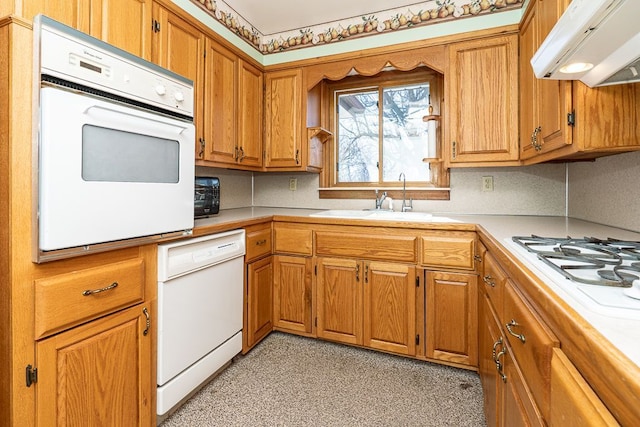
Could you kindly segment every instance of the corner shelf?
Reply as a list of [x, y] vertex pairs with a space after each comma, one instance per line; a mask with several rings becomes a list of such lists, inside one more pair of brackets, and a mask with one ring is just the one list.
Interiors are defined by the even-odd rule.
[[320, 140], [323, 143], [333, 137], [333, 133], [321, 127], [309, 127], [307, 128], [308, 132], [308, 136], [309, 140], [316, 138]]

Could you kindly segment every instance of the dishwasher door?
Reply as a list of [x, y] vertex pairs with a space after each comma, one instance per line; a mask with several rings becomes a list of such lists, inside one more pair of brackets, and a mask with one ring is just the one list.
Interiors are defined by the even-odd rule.
[[158, 280], [158, 354], [157, 359], [158, 415], [166, 412], [241, 351], [243, 318], [243, 281], [245, 244], [244, 229], [231, 232], [197, 238], [159, 246]]

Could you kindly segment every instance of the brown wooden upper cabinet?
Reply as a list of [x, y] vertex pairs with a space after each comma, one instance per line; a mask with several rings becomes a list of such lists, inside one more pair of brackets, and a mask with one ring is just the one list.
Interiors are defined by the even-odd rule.
[[539, 153], [548, 152], [572, 143], [571, 114], [572, 110], [571, 81], [547, 80], [537, 79], [529, 62], [550, 31], [555, 23], [563, 12], [566, 0], [545, 0], [539, 2], [533, 1], [522, 22], [520, 28], [520, 96], [521, 100], [520, 127], [520, 156], [522, 160], [535, 156]]
[[301, 111], [302, 105], [302, 72], [299, 68], [284, 71], [268, 72], [265, 76], [265, 167], [270, 168], [302, 168], [303, 156], [301, 127], [302, 123]]
[[445, 163], [450, 167], [493, 165], [518, 165], [518, 72], [517, 68], [518, 48], [518, 36], [514, 34], [490, 37], [450, 44], [449, 49], [449, 68], [445, 76], [446, 96], [444, 121], [449, 124], [445, 127], [445, 137], [443, 142]]
[[569, 0], [536, 0], [531, 1], [520, 26], [520, 157], [524, 164], [530, 164], [559, 159], [590, 159], [602, 156], [640, 149], [640, 135], [637, 130], [637, 124], [640, 120], [640, 84], [625, 84], [594, 88], [590, 88], [578, 81], [561, 81], [536, 79], [530, 64], [531, 58], [569, 4]]
[[139, 57], [150, 59], [151, 53], [149, 25], [151, 18], [152, 0], [86, 0], [64, 1], [31, 0], [27, 1], [16, 1], [15, 14], [30, 20], [36, 15], [41, 13], [53, 19], [113, 45]]
[[196, 155], [198, 152], [199, 143], [205, 140], [203, 125], [203, 81], [205, 36], [199, 29], [179, 17], [164, 7], [154, 2], [153, 7], [153, 20], [152, 61], [161, 66], [192, 80], [194, 84], [194, 122], [196, 129]]
[[204, 79], [204, 141], [200, 141], [196, 157], [199, 165], [232, 167], [236, 169], [252, 169], [261, 168], [263, 164], [262, 131], [261, 125], [263, 113], [263, 73], [220, 44], [207, 37]]

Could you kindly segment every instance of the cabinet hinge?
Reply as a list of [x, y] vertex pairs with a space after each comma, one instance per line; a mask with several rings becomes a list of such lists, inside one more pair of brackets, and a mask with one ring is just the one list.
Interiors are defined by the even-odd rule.
[[315, 265], [314, 268], [314, 275], [318, 276], [317, 275], [317, 265]]
[[154, 33], [158, 33], [160, 30], [160, 24], [158, 20], [153, 19], [152, 22], [152, 29]]
[[314, 324], [316, 328], [317, 326], [317, 316], [314, 320]]
[[452, 159], [455, 159], [456, 157], [456, 141], [452, 141]]
[[415, 340], [415, 344], [418, 345], [419, 345], [420, 341], [420, 337], [417, 333]]
[[37, 372], [38, 372], [37, 368], [33, 368], [32, 365], [27, 365], [26, 370], [26, 386], [29, 387], [33, 384], [37, 383]]
[[575, 126], [575, 111], [571, 111], [573, 112], [567, 114], [567, 122], [568, 126]]
[[420, 283], [420, 277], [418, 276], [416, 276], [416, 282], [415, 280], [416, 286], [417, 287], [419, 287]]
[[482, 257], [481, 256], [476, 254], [475, 256], [474, 254], [474, 259], [476, 262], [480, 262], [482, 261]]

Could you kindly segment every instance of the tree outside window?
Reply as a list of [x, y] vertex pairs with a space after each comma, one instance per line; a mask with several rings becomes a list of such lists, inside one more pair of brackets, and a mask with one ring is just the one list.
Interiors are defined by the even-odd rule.
[[427, 124], [421, 119], [429, 113], [430, 91], [429, 82], [391, 86], [387, 85], [371, 86], [364, 88], [335, 91], [337, 133], [336, 144], [336, 184], [368, 183], [372, 184], [397, 183], [400, 173], [404, 172], [408, 181], [427, 183], [431, 180], [429, 166], [421, 160], [429, 156], [427, 152], [428, 131]]

